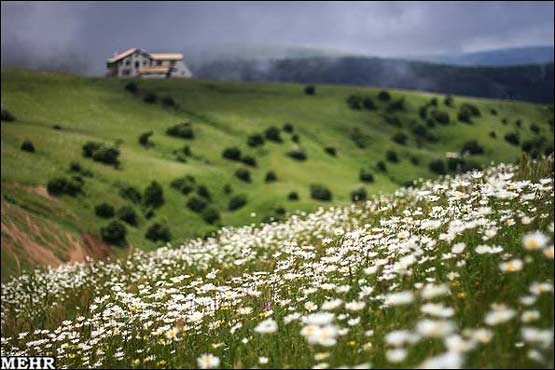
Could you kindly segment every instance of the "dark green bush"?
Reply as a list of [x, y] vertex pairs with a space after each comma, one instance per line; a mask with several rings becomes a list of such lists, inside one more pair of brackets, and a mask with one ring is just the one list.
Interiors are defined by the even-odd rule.
[[220, 214], [218, 210], [218, 209], [213, 206], [207, 206], [202, 212], [202, 217], [205, 222], [209, 224], [213, 224], [220, 220]]
[[426, 105], [419, 107], [419, 115], [422, 120], [426, 120], [428, 117], [428, 106]]
[[497, 115], [497, 110], [493, 108], [492, 109], [491, 107], [490, 112], [492, 115]]
[[314, 184], [310, 185], [310, 190], [311, 198], [316, 200], [327, 201], [331, 201], [332, 199], [332, 194], [330, 190], [325, 186], [320, 184]]
[[273, 182], [277, 181], [277, 177], [274, 171], [271, 170], [267, 172], [265, 178], [265, 182]]
[[290, 192], [288, 195], [288, 200], [292, 201], [296, 201], [300, 198], [299, 197], [297, 192]]
[[264, 144], [264, 137], [260, 134], [255, 134], [248, 136], [247, 143], [247, 144], [252, 147], [256, 147]]
[[152, 145], [149, 141], [150, 136], [154, 135], [153, 134], [153, 131], [143, 132], [139, 137], [139, 143], [143, 146], [148, 147]]
[[84, 157], [92, 157], [95, 151], [99, 149], [102, 145], [101, 143], [97, 142], [90, 141], [86, 143], [85, 143], [82, 148], [82, 153]]
[[199, 185], [199, 186], [197, 189], [197, 194], [202, 197], [210, 201], [211, 199], [211, 195], [208, 189], [205, 185]]
[[53, 127], [55, 130], [60, 130], [62, 129], [61, 125], [57, 124], [54, 124]]
[[391, 96], [388, 91], [384, 90], [381, 90], [378, 95], [378, 99], [382, 101], [389, 101], [391, 98]]
[[187, 208], [194, 212], [199, 213], [207, 206], [207, 201], [202, 198], [195, 195], [194, 195], [190, 197], [186, 203]]
[[166, 225], [158, 223], [153, 223], [147, 230], [145, 234], [145, 238], [154, 242], [162, 241], [163, 242], [169, 242], [172, 237], [171, 233], [169, 229]]
[[516, 146], [519, 145], [520, 141], [520, 139], [518, 133], [514, 132], [510, 133], [507, 133], [504, 137], [505, 141], [506, 141], [511, 144]]
[[146, 93], [143, 99], [145, 103], [155, 103], [158, 99], [157, 95], [153, 93]]
[[72, 161], [70, 164], [69, 170], [72, 172], [80, 173], [82, 170], [82, 168], [79, 162], [75, 161]]
[[522, 125], [522, 121], [521, 119], [517, 119], [515, 122], [516, 126], [520, 128]]
[[472, 155], [479, 155], [484, 153], [484, 148], [479, 144], [477, 140], [470, 140], [466, 142], [465, 142], [461, 150], [461, 153], [466, 153]]
[[235, 176], [241, 180], [245, 182], [251, 182], [251, 179], [250, 172], [248, 169], [244, 168], [240, 168], [235, 171]]
[[233, 192], [232, 188], [230, 184], [225, 184], [223, 188], [224, 193], [229, 195], [230, 194]]
[[432, 106], [436, 106], [438, 105], [438, 101], [436, 97], [432, 98], [431, 98], [429, 102], [429, 105]]
[[241, 194], [233, 197], [229, 200], [228, 208], [230, 211], [234, 211], [241, 208], [247, 204], [247, 198], [245, 195]]
[[119, 150], [114, 147], [109, 147], [102, 144], [99, 148], [94, 151], [92, 158], [95, 161], [100, 162], [111, 165], [118, 165], [119, 163], [118, 158], [120, 154]]
[[287, 152], [287, 155], [292, 158], [301, 161], [303, 161], [307, 159], [307, 156], [304, 150], [300, 149], [296, 149]]
[[396, 152], [391, 150], [387, 150], [389, 151], [386, 151], [386, 159], [390, 162], [395, 163], [399, 162], [399, 160]]
[[415, 156], [411, 156], [410, 159], [410, 161], [413, 165], [418, 166], [420, 162], [419, 158]]
[[447, 95], [444, 99], [444, 104], [449, 107], [453, 107], [454, 105], [454, 100], [452, 96], [451, 95]]
[[346, 101], [348, 106], [352, 109], [355, 110], [361, 110], [362, 108], [363, 100], [361, 96], [357, 95], [350, 95], [347, 99]]
[[437, 110], [433, 110], [431, 113], [431, 118], [435, 120], [437, 122], [443, 125], [445, 125], [449, 124], [450, 120], [449, 114], [446, 112], [441, 111]]
[[146, 187], [143, 198], [145, 206], [155, 208], [159, 207], [164, 204], [163, 190], [162, 186], [156, 181], [152, 181], [150, 185]]
[[35, 150], [33, 143], [29, 140], [24, 140], [22, 144], [20, 149], [23, 151], [26, 151], [34, 154]]
[[49, 180], [47, 184], [47, 189], [48, 193], [55, 196], [59, 196], [65, 194], [72, 196], [74, 196], [81, 192], [84, 184], [81, 178], [75, 176], [71, 178], [60, 177]]
[[222, 153], [222, 157], [230, 160], [239, 161], [241, 160], [241, 150], [237, 147], [228, 147], [227, 149], [226, 147]]
[[367, 193], [366, 189], [361, 187], [351, 192], [351, 198], [353, 202], [364, 201], [368, 200], [367, 199]]
[[376, 110], [377, 108], [374, 102], [371, 97], [367, 96], [365, 97], [364, 97], [362, 105], [363, 105], [364, 109], [371, 111]]
[[291, 123], [285, 123], [283, 126], [283, 130], [288, 133], [292, 133], [294, 131], [294, 127], [293, 126]]
[[138, 217], [135, 211], [132, 207], [128, 206], [122, 206], [122, 207], [118, 209], [117, 213], [116, 213], [118, 218], [123, 221], [130, 225], [135, 226], [137, 226], [138, 222]]
[[494, 139], [497, 138], [496, 132], [494, 131], [490, 131], [489, 136], [490, 137]]
[[299, 143], [300, 140], [299, 135], [295, 134], [294, 133], [291, 137], [292, 141], [296, 143]]
[[540, 132], [540, 127], [534, 123], [533, 122], [530, 126], [531, 131], [535, 133], [535, 134], [539, 134]]
[[330, 146], [326, 147], [324, 149], [326, 153], [334, 157], [338, 156], [337, 155], [337, 152], [335, 148]]
[[257, 167], [257, 163], [256, 159], [253, 156], [247, 155], [243, 157], [241, 161], [245, 164], [252, 167]]
[[387, 114], [383, 116], [386, 123], [392, 126], [400, 128], [402, 127], [402, 123], [400, 119], [396, 116], [390, 115], [391, 114]]
[[11, 122], [16, 120], [15, 116], [7, 110], [3, 109], [1, 109], [0, 114], [0, 121]]
[[164, 106], [171, 107], [175, 107], [176, 105], [176, 103], [172, 96], [166, 96], [162, 99], [162, 103]]
[[462, 110], [462, 109], [457, 113], [457, 117], [458, 121], [468, 123], [472, 123], [471, 113], [467, 110]]
[[103, 218], [110, 218], [114, 216], [115, 211], [113, 206], [105, 202], [104, 202], [95, 206], [95, 212], [96, 216]]
[[386, 112], [391, 113], [403, 111], [407, 110], [406, 109], [404, 97], [390, 103], [387, 108], [386, 111]]
[[132, 203], [139, 204], [142, 202], [142, 196], [140, 192], [135, 188], [131, 186], [129, 186], [121, 189], [120, 188], [119, 194], [122, 198], [126, 199], [132, 202]]
[[305, 85], [304, 91], [306, 95], [311, 95], [309, 96], [315, 95], [316, 91], [315, 86], [311, 85], [307, 85], [306, 87]]
[[471, 123], [472, 123], [472, 118], [475, 117], [479, 117], [481, 114], [479, 109], [476, 105], [468, 103], [463, 103], [460, 107], [458, 114], [458, 120], [462, 122]]
[[268, 140], [275, 141], [273, 142], [281, 143], [282, 141], [279, 128], [275, 127], [276, 126], [271, 126], [264, 131], [265, 138]]
[[406, 145], [407, 139], [408, 139], [405, 133], [400, 132], [395, 134], [394, 134], [392, 138], [393, 141], [401, 145]]
[[384, 161], [378, 161], [376, 165], [376, 168], [381, 172], [387, 172], [387, 167]]
[[359, 173], [359, 180], [365, 183], [372, 183], [375, 181], [374, 177], [372, 173], [364, 169], [361, 169]]
[[507, 118], [503, 118], [501, 121], [503, 125], [507, 125], [508, 123], [508, 119]]
[[445, 163], [444, 161], [440, 159], [435, 159], [437, 160], [432, 160], [429, 164], [429, 169], [433, 172], [437, 174], [442, 175], [446, 174], [446, 170]]
[[102, 239], [107, 243], [122, 246], [126, 244], [126, 230], [125, 226], [120, 222], [115, 220], [111, 222], [105, 227], [102, 227], [100, 231]]
[[136, 93], [138, 91], [138, 87], [136, 83], [134, 82], [130, 82], [125, 85], [125, 90], [126, 90], [132, 93]]
[[369, 144], [370, 140], [370, 136], [364, 133], [358, 127], [354, 127], [350, 133], [350, 137], [358, 148], [364, 149]]
[[166, 134], [170, 136], [178, 137], [186, 139], [194, 139], [194, 133], [190, 123], [188, 122], [183, 122], [185, 123], [180, 123], [171, 127], [170, 127], [166, 130]]

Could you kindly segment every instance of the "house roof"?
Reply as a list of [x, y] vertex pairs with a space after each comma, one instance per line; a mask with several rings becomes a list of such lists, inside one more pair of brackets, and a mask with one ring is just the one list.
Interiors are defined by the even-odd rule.
[[170, 67], [156, 66], [152, 66], [154, 67], [144, 67], [139, 69], [139, 74], [162, 74], [168, 73]]
[[180, 53], [149, 53], [150, 57], [154, 60], [182, 60], [184, 56]]
[[131, 48], [118, 54], [113, 57], [108, 59], [109, 64], [110, 63], [113, 63], [118, 61], [134, 53], [140, 49], [135, 48]]

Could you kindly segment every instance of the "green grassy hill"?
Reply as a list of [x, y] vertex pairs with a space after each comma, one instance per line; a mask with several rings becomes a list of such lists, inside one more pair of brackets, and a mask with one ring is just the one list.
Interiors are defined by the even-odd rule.
[[[14, 121], [1, 121], [2, 190], [2, 279], [33, 264], [55, 264], [70, 260], [81, 260], [86, 256], [124, 255], [126, 247], [111, 248], [100, 240], [99, 230], [111, 221], [95, 216], [95, 206], [105, 201], [115, 207], [132, 206], [139, 215], [138, 226], [126, 226], [128, 243], [135, 248], [152, 249], [163, 243], [145, 239], [145, 231], [155, 222], [168, 226], [174, 244], [193, 236], [201, 236], [223, 225], [243, 225], [281, 217], [282, 211], [309, 211], [321, 206], [349, 204], [352, 191], [362, 187], [369, 193], [390, 192], [411, 180], [436, 176], [429, 168], [430, 161], [440, 159], [448, 169], [446, 152], [460, 152], [466, 141], [477, 140], [485, 153], [464, 158], [464, 166], [481, 165], [491, 162], [514, 162], [520, 154], [522, 144], [531, 152], [551, 151], [553, 146], [553, 107], [526, 103], [454, 97], [452, 107], [445, 106], [443, 96], [390, 89], [391, 101], [385, 102], [378, 98], [379, 89], [317, 85], [315, 95], [306, 95], [303, 85], [198, 81], [136, 81], [139, 90], [135, 94], [125, 90], [126, 81], [100, 78], [82, 78], [67, 74], [8, 69], [2, 71], [2, 107], [15, 117]], [[84, 177], [83, 192], [75, 197], [49, 195], [45, 187], [50, 179], [61, 176], [71, 177], [70, 164], [73, 160], [92, 174]], [[142, 192], [153, 180], [162, 185], [165, 203], [147, 218], [148, 208], [120, 197], [120, 189], [131, 186]], [[212, 225], [185, 206], [200, 184], [210, 192], [210, 205], [219, 211], [221, 220]], [[116, 146], [120, 152], [118, 168], [82, 157], [82, 147], [88, 140]], [[281, 143], [266, 140], [260, 147], [247, 146], [248, 136], [263, 132], [272, 125], [280, 129]], [[221, 157], [227, 147], [240, 147], [243, 156], [250, 155], [256, 159], [256, 168]], [[194, 175], [196, 186], [192, 194], [185, 195], [170, 186], [173, 180], [186, 175]], [[195, 139], [178, 138], [166, 135], [167, 128], [183, 122], [190, 122]], [[332, 192], [332, 201], [318, 201], [310, 198], [310, 184], [323, 184]], [[346, 101], [352, 94], [371, 98], [377, 109], [352, 109]], [[481, 112], [470, 124], [457, 121], [457, 116], [465, 102]], [[239, 194], [246, 195], [247, 205], [235, 211], [227, 210], [230, 199]], [[252, 180], [247, 184], [233, 175], [238, 168], [249, 168]], [[358, 179], [361, 168], [373, 174], [375, 182], [365, 184]], [[433, 117], [433, 110], [448, 113], [449, 124], [441, 124]], [[293, 150], [303, 150], [308, 159], [299, 162], [286, 154]], [[153, 131], [148, 149], [138, 142], [139, 135]], [[512, 145], [503, 138], [507, 133], [517, 133], [519, 145]], [[20, 149], [25, 139], [32, 142], [36, 152], [31, 153]], [[391, 138], [401, 132], [407, 137], [404, 145], [394, 142]], [[391, 104], [404, 98], [403, 110], [392, 112]], [[278, 181], [265, 183], [266, 172], [275, 171]], [[397, 164], [386, 159], [387, 150], [393, 150], [398, 158]], [[150, 93], [157, 95], [157, 102], [147, 103], [143, 98]], [[421, 110], [436, 96], [437, 106], [429, 106], [425, 116]], [[164, 97], [171, 97], [176, 105], [168, 106], [162, 103]], [[288, 200], [289, 192], [298, 192], [299, 201]], [[285, 123], [293, 125], [292, 134], [282, 130]], [[335, 147], [336, 157], [326, 153], [325, 147]], [[378, 169], [379, 160], [386, 164], [386, 173]], [[189, 146], [190, 156], [182, 153], [183, 146]], [[231, 185], [231, 195], [224, 191], [225, 184]]]

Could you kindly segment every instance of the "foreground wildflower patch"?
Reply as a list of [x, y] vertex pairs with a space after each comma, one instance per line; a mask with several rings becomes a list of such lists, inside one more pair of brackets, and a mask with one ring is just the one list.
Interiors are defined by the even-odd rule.
[[484, 171], [423, 183], [416, 189], [401, 189], [394, 195], [377, 197], [363, 204], [296, 215], [281, 223], [224, 229], [213, 239], [192, 241], [176, 249], [165, 248], [149, 253], [139, 252], [122, 261], [66, 265], [58, 269], [23, 275], [2, 286], [2, 355], [55, 355], [58, 365], [68, 367], [212, 368], [223, 367], [447, 367], [553, 367], [553, 179], [548, 172], [534, 181], [518, 178], [518, 167], [501, 165]]

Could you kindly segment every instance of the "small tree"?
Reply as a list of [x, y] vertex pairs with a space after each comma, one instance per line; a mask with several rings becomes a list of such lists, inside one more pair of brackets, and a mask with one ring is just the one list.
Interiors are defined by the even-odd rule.
[[23, 151], [26, 151], [34, 154], [35, 150], [33, 143], [29, 140], [24, 140], [22, 144], [20, 149]]
[[315, 95], [316, 91], [315, 86], [311, 85], [306, 85], [304, 89], [305, 94], [310, 96]]
[[156, 181], [152, 181], [150, 185], [145, 189], [144, 194], [144, 198], [143, 196], [145, 206], [155, 208], [160, 207], [164, 203], [163, 190], [162, 186]]
[[273, 170], [271, 170], [267, 172], [265, 178], [265, 182], [273, 182], [277, 181], [277, 176]]
[[0, 121], [10, 122], [16, 120], [15, 116], [7, 110], [3, 109], [1, 109], [0, 117]]
[[399, 162], [398, 156], [397, 155], [395, 151], [389, 150], [387, 151], [386, 152], [386, 159], [390, 162], [395, 163]]
[[237, 147], [228, 147], [227, 149], [226, 147], [222, 153], [222, 157], [226, 159], [237, 161], [241, 161], [241, 150]]
[[103, 240], [108, 243], [120, 246], [126, 245], [126, 228], [121, 222], [113, 220], [115, 221], [110, 222], [106, 227], [102, 227], [100, 232]]
[[248, 136], [247, 143], [247, 144], [252, 147], [256, 147], [264, 144], [264, 137], [260, 134], [255, 134]]
[[149, 103], [156, 103], [156, 102], [158, 99], [157, 95], [149, 92], [150, 93], [145, 94], [144, 98], [144, 102]]
[[393, 141], [401, 145], [406, 145], [407, 140], [407, 136], [403, 132], [399, 132], [399, 133], [394, 134], [392, 138]]
[[236, 170], [235, 175], [236, 177], [245, 182], [251, 182], [250, 170], [244, 168], [240, 168]]
[[170, 136], [178, 137], [186, 139], [194, 139], [194, 133], [191, 124], [188, 122], [184, 122], [170, 127], [166, 130], [166, 134]]
[[253, 167], [257, 167], [257, 163], [255, 158], [253, 156], [247, 155], [240, 160], [243, 162], [243, 163], [249, 166]]
[[274, 126], [270, 126], [272, 127], [267, 128], [264, 132], [266, 139], [269, 140], [279, 143], [283, 142], [282, 141], [282, 139], [280, 135], [280, 129]]
[[378, 99], [385, 102], [390, 100], [391, 98], [391, 96], [388, 91], [384, 90], [381, 90], [378, 95]]
[[320, 184], [314, 184], [310, 185], [310, 190], [311, 198], [316, 200], [327, 201], [331, 201], [332, 199], [332, 194], [330, 190], [325, 186]]
[[283, 126], [283, 130], [288, 133], [292, 133], [294, 131], [294, 127], [293, 126], [291, 123], [285, 123]]
[[128, 206], [123, 206], [117, 210], [117, 217], [128, 224], [133, 226], [137, 226], [138, 222], [138, 217], [135, 211], [132, 207]]
[[125, 90], [126, 90], [131, 93], [137, 93], [138, 89], [138, 87], [136, 83], [134, 82], [130, 82], [125, 85]]
[[115, 212], [113, 206], [105, 202], [104, 202], [95, 206], [95, 212], [96, 216], [103, 218], [111, 218], [113, 217]]
[[142, 146], [147, 147], [153, 146], [152, 145], [150, 141], [149, 143], [149, 138], [153, 135], [153, 131], [143, 132], [139, 137], [139, 142]]
[[207, 201], [200, 197], [194, 195], [190, 197], [186, 204], [187, 208], [194, 212], [199, 213], [207, 206]]
[[299, 197], [297, 192], [290, 192], [288, 195], [288, 200], [292, 201], [296, 201], [300, 198]]
[[330, 146], [324, 148], [324, 151], [331, 156], [335, 157], [337, 156], [337, 152], [335, 148]]
[[297, 149], [289, 151], [288, 150], [287, 155], [290, 157], [299, 161], [303, 161], [307, 159], [307, 156], [304, 150], [300, 149]]
[[218, 209], [213, 206], [209, 206], [204, 209], [202, 213], [202, 217], [205, 222], [209, 224], [213, 224], [220, 220], [220, 214], [218, 210]]
[[353, 202], [364, 201], [368, 200], [367, 199], [367, 193], [365, 188], [359, 188], [351, 192], [351, 198]]
[[372, 183], [375, 181], [374, 177], [372, 173], [363, 169], [361, 169], [359, 175], [359, 179], [361, 182], [368, 183]]
[[446, 169], [444, 161], [440, 159], [435, 159], [437, 160], [432, 160], [429, 164], [429, 169], [433, 172], [440, 175], [445, 175], [446, 173]]
[[235, 196], [230, 199], [228, 206], [229, 211], [234, 211], [241, 208], [247, 204], [247, 198], [244, 194], [240, 194]]
[[163, 242], [169, 242], [172, 236], [169, 228], [165, 225], [158, 223], [153, 223], [147, 230], [145, 234], [145, 238], [154, 242], [162, 241]]

